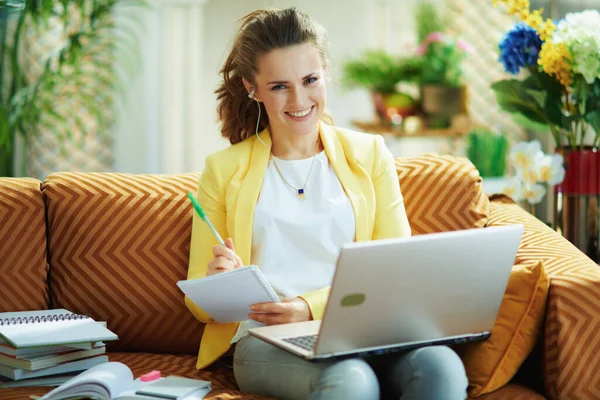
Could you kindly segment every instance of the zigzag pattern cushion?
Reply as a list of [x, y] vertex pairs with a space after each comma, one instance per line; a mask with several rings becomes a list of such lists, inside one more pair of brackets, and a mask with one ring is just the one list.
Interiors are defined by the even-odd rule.
[[552, 399], [585, 399], [600, 398], [600, 358], [598, 350], [600, 346], [600, 337], [598, 333], [600, 326], [600, 267], [560, 235], [526, 212], [506, 196], [497, 195], [491, 197], [491, 212], [489, 226], [497, 226], [515, 224], [524, 224], [525, 230], [517, 256], [516, 263], [542, 261], [550, 278], [550, 284], [545, 325], [544, 350], [544, 377], [547, 394]]
[[48, 292], [46, 283], [47, 271], [47, 253], [45, 211], [44, 199], [40, 188], [41, 182], [35, 179], [27, 178], [0, 178], [0, 312], [15, 311], [40, 310], [48, 308]]
[[[124, 363], [132, 370], [134, 377], [155, 370], [160, 370], [162, 376], [174, 375], [205, 380], [212, 382], [212, 391], [203, 399], [208, 400], [268, 400], [267, 397], [252, 395], [240, 392], [237, 388], [231, 368], [215, 364], [203, 370], [196, 370], [195, 365], [197, 360], [196, 356], [159, 355], [143, 353], [109, 353], [109, 360]], [[24, 387], [26, 388], [0, 389], [0, 398], [4, 400], [16, 400], [29, 399], [30, 394], [40, 396], [50, 391], [53, 388], [46, 388]]]
[[487, 223], [489, 212], [489, 202], [482, 189], [482, 181], [478, 171], [468, 159], [449, 156], [439, 156], [435, 154], [425, 154], [418, 157], [405, 159], [401, 158], [396, 159], [396, 167], [408, 217], [413, 234], [421, 234], [483, 227]]
[[54, 306], [89, 315], [97, 320], [108, 322], [108, 327], [119, 336], [120, 340], [109, 344], [111, 350], [196, 354], [204, 325], [198, 322], [186, 308], [183, 295], [176, 285], [177, 280], [186, 279], [188, 263], [192, 215], [192, 208], [185, 192], [196, 192], [198, 174], [166, 175], [136, 175], [109, 173], [57, 173], [49, 175], [42, 186], [48, 203], [48, 218]]

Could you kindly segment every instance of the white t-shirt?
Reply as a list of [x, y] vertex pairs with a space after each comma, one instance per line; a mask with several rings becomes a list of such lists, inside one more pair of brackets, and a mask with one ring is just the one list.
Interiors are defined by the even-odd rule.
[[[283, 160], [273, 157], [267, 168], [260, 195], [254, 213], [252, 237], [251, 263], [258, 266], [280, 297], [295, 297], [331, 285], [337, 257], [341, 246], [345, 243], [353, 241], [355, 236], [355, 219], [352, 206], [324, 151], [316, 155], [313, 167], [305, 187], [304, 199], [298, 198], [297, 189], [302, 188], [307, 178], [313, 158], [298, 160]], [[241, 323], [232, 343], [236, 342], [246, 334], [248, 329], [259, 324], [251, 321]], [[285, 183], [282, 175], [294, 188]], [[282, 174], [275, 168], [274, 161]]]

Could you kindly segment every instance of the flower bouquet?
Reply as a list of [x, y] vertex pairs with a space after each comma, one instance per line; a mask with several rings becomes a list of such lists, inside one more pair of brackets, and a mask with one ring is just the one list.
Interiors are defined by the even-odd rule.
[[600, 11], [590, 10], [569, 14], [556, 24], [550, 19], [542, 20], [542, 10], [529, 11], [529, 0], [491, 0], [497, 6], [503, 4], [509, 14], [521, 20], [505, 36], [499, 44], [500, 59], [508, 73], [516, 75], [525, 70], [527, 75], [520, 79], [507, 79], [495, 82], [492, 86], [500, 107], [511, 114], [515, 121], [525, 127], [538, 132], [550, 131], [557, 148], [564, 147], [568, 150], [583, 149], [586, 143], [586, 133], [594, 132], [593, 139], [587, 141], [594, 148], [600, 146]]

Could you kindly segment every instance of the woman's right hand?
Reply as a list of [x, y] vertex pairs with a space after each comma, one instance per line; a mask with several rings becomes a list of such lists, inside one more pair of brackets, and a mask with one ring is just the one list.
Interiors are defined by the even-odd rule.
[[209, 276], [232, 270], [243, 266], [241, 259], [235, 252], [235, 250], [232, 239], [228, 238], [225, 242], [225, 246], [220, 245], [216, 245], [212, 248], [214, 257], [208, 264], [208, 267], [206, 276]]

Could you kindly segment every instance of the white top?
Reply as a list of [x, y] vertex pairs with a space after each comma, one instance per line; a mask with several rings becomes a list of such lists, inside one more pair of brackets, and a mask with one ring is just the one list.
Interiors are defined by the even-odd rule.
[[[307, 178], [313, 158], [298, 160], [283, 160], [273, 157], [267, 168], [260, 195], [254, 213], [252, 239], [251, 264], [257, 265], [280, 297], [295, 297], [331, 285], [340, 247], [345, 243], [353, 241], [355, 236], [355, 219], [352, 206], [324, 151], [317, 155], [304, 192], [304, 200], [298, 197], [297, 191], [286, 184], [273, 164], [274, 161], [284, 178], [297, 189], [302, 188]], [[249, 328], [260, 325], [252, 320], [241, 324], [231, 343], [236, 342], [244, 336]]]

